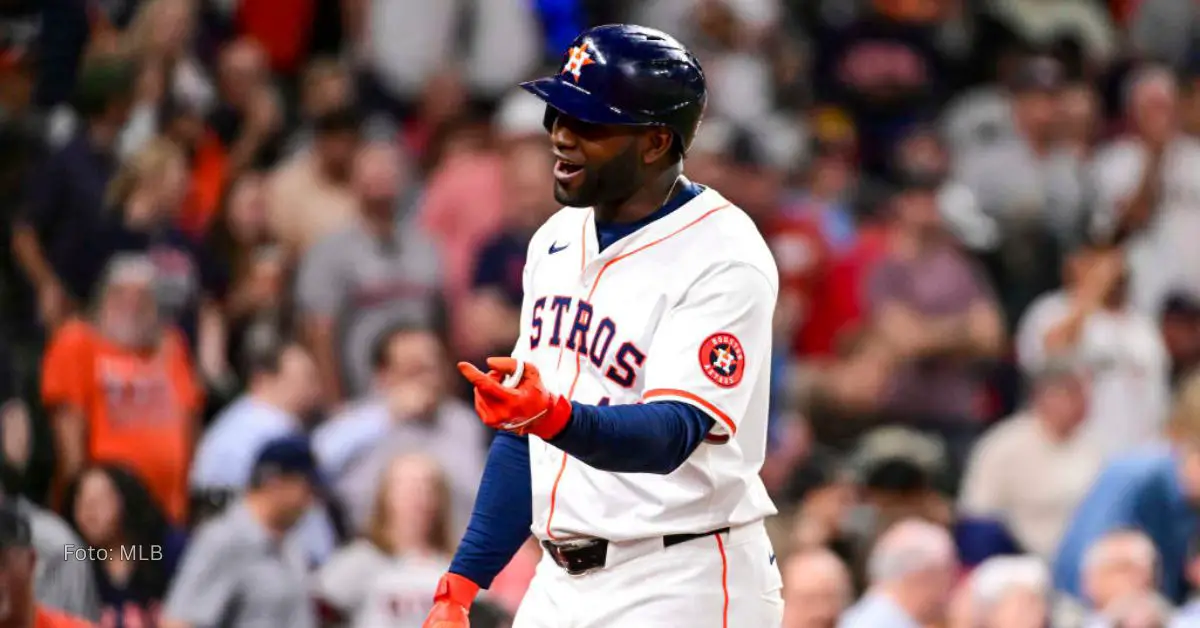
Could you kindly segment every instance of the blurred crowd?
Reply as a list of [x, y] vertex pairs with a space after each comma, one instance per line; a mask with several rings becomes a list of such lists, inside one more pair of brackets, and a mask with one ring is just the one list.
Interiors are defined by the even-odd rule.
[[[584, 26], [625, 20], [669, 31], [698, 54], [710, 85], [709, 108], [685, 167], [689, 178], [716, 189], [749, 212], [773, 250], [780, 271], [770, 443], [763, 477], [781, 512], [769, 522], [784, 578], [785, 628], [1200, 627], [1200, 395], [1200, 200], [1200, 3], [1169, 0], [0, 0], [0, 387], [3, 469], [0, 551], [33, 550], [37, 561], [0, 560], [0, 627], [28, 627], [17, 598], [32, 585], [38, 603], [114, 628], [286, 626], [419, 627], [470, 513], [489, 441], [451, 364], [509, 352], [517, 335], [525, 248], [535, 228], [556, 210], [542, 103], [513, 88], [520, 80], [559, 68], [563, 49]], [[472, 611], [474, 627], [508, 626], [541, 553], [531, 540]]]

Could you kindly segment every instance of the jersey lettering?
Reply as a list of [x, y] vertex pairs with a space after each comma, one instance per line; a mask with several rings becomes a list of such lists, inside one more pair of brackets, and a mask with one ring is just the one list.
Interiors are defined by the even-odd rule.
[[555, 318], [553, 330], [550, 342], [551, 346], [557, 347], [561, 345], [561, 331], [563, 315], [570, 307], [572, 301], [572, 297], [562, 296], [555, 296], [552, 301], [551, 308], [555, 313]]
[[543, 323], [541, 316], [546, 300], [545, 296], [536, 300], [533, 309], [531, 326], [533, 330], [530, 337], [530, 349], [536, 349], [540, 343], [542, 331]]
[[[602, 369], [618, 332], [616, 323], [610, 317], [603, 317], [595, 327], [591, 324], [595, 313], [592, 303], [560, 295], [549, 297], [541, 297], [535, 300], [532, 312], [529, 347], [536, 350], [543, 342], [544, 312], [547, 301], [555, 315], [550, 335], [546, 343], [548, 347], [561, 347], [587, 357], [596, 369]], [[604, 371], [607, 378], [625, 388], [632, 387], [645, 360], [645, 353], [630, 342], [623, 342], [617, 351], [611, 365]], [[563, 321], [568, 318], [572, 321], [564, 342], [562, 335]], [[577, 305], [572, 313], [571, 306], [573, 302]]]
[[591, 304], [581, 300], [577, 307], [573, 324], [567, 340], [566, 347], [579, 353], [588, 354], [586, 335], [589, 329], [591, 318], [593, 311]]
[[630, 342], [624, 342], [617, 352], [614, 365], [609, 367], [606, 372], [606, 377], [621, 386], [627, 388], [632, 387], [636, 379], [636, 369], [642, 366], [646, 356]]

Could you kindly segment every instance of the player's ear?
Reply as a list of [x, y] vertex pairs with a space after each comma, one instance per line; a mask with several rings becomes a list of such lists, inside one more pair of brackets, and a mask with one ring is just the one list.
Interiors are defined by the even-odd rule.
[[647, 147], [643, 154], [643, 163], [650, 164], [655, 162], [670, 152], [674, 141], [674, 136], [672, 132], [665, 127], [654, 126], [650, 128], [646, 136], [645, 142]]

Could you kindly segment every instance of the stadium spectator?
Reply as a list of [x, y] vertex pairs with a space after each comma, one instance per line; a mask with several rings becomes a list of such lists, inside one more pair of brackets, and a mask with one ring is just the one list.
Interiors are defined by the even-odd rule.
[[416, 224], [414, 215], [402, 206], [405, 181], [401, 156], [393, 147], [378, 144], [365, 147], [355, 159], [354, 182], [361, 216], [344, 229], [324, 237], [304, 255], [297, 280], [296, 295], [303, 329], [321, 372], [323, 389], [330, 402], [336, 403], [365, 394], [371, 388], [373, 344], [388, 327], [403, 323], [438, 327], [445, 321], [441, 293], [441, 272], [436, 249]]
[[259, 173], [248, 172], [229, 184], [229, 191], [207, 236], [205, 246], [218, 260], [229, 276], [230, 281], [223, 304], [228, 328], [228, 336], [225, 354], [242, 382], [250, 376], [244, 368], [248, 349], [256, 345], [275, 343], [286, 323], [285, 283], [288, 271], [282, 248], [271, 238], [268, 230], [264, 179]]
[[921, 176], [906, 181], [892, 200], [893, 223], [887, 256], [874, 268], [867, 285], [869, 308], [876, 342], [891, 354], [893, 374], [881, 408], [888, 417], [934, 432], [945, 439], [955, 468], [961, 468], [983, 415], [977, 399], [981, 391], [981, 376], [971, 367], [999, 355], [1003, 342], [1004, 326], [991, 289], [963, 255], [946, 239], [934, 192], [940, 181]]
[[189, 543], [177, 576], [170, 588], [162, 612], [161, 627], [166, 628], [197, 628], [216, 625], [244, 628], [266, 625], [311, 628], [316, 626], [316, 613], [306, 585], [307, 563], [305, 551], [289, 533], [309, 509], [315, 492], [320, 486], [316, 461], [305, 438], [290, 437], [269, 442], [259, 454], [254, 467], [249, 492], [221, 515], [198, 528]]
[[285, 150], [290, 157], [311, 149], [315, 137], [316, 123], [328, 114], [355, 105], [355, 98], [353, 77], [347, 67], [334, 58], [318, 58], [311, 61], [305, 69], [301, 82], [299, 100], [299, 119], [297, 127], [288, 139]]
[[1158, 317], [1168, 293], [1178, 290], [1200, 297], [1200, 249], [1194, 246], [1195, 238], [1200, 236], [1200, 183], [1193, 175], [1200, 166], [1200, 141], [1182, 134], [1179, 126], [1178, 95], [1174, 76], [1165, 68], [1150, 67], [1137, 70], [1128, 81], [1123, 94], [1126, 119], [1132, 133], [1100, 148], [1091, 164], [1092, 182], [1097, 196], [1092, 227], [1097, 234], [1119, 241], [1128, 239], [1131, 301], [1134, 308], [1152, 317]]
[[143, 484], [127, 470], [111, 464], [103, 464], [87, 468], [65, 492], [65, 517], [84, 541], [75, 547], [106, 552], [106, 560], [79, 561], [73, 555], [69, 560], [89, 565], [96, 583], [101, 605], [100, 628], [133, 628], [157, 625], [160, 605], [166, 593], [166, 587], [179, 559], [183, 544], [183, 532], [171, 527]]
[[221, 305], [225, 295], [228, 278], [213, 254], [177, 227], [176, 222], [187, 192], [186, 159], [179, 146], [160, 138], [145, 142], [137, 153], [126, 160], [110, 184], [107, 200], [113, 219], [105, 235], [109, 255], [124, 252], [145, 254], [156, 267], [154, 292], [165, 323], [177, 326], [184, 334], [195, 351], [196, 362], [204, 379], [216, 386], [231, 376], [225, 354], [227, 329]]
[[1078, 238], [1083, 217], [1084, 183], [1081, 177], [1082, 166], [1059, 138], [1062, 122], [1058, 102], [1064, 85], [1063, 68], [1050, 58], [1035, 57], [1023, 61], [1013, 76], [1011, 102], [1013, 134], [976, 148], [961, 156], [955, 167], [956, 177], [970, 189], [983, 213], [996, 221], [1000, 234], [998, 247], [989, 258], [993, 277], [1001, 294], [1009, 298], [1004, 304], [1007, 319], [1011, 325], [1034, 298], [1055, 285], [1055, 275], [1044, 272], [1046, 268], [1058, 268], [1061, 248]]
[[1100, 539], [1090, 547], [1085, 555], [1082, 572], [1084, 598], [1098, 614], [1105, 615], [1123, 600], [1154, 592], [1160, 558], [1151, 540], [1146, 535], [1134, 530], [1119, 530], [1110, 533]]
[[1088, 383], [1084, 375], [1071, 365], [1047, 365], [1035, 374], [1029, 407], [995, 426], [982, 436], [971, 453], [958, 502], [961, 529], [973, 524], [980, 543], [986, 544], [988, 524], [1000, 526], [1014, 537], [1022, 549], [1046, 561], [1052, 560], [1062, 535], [1075, 509], [1090, 488], [1092, 480], [1103, 466], [1104, 455], [1101, 449], [1082, 435], [1082, 427], [1087, 411]]
[[32, 544], [31, 524], [28, 518], [9, 505], [0, 505], [0, 579], [0, 599], [4, 602], [0, 607], [0, 625], [4, 628], [87, 628], [93, 625], [85, 621], [47, 608], [35, 601], [34, 592], [36, 554]]
[[860, 601], [849, 609], [838, 624], [839, 628], [872, 628], [884, 626], [919, 626], [940, 621], [947, 608], [957, 567], [952, 540], [946, 530], [938, 525], [918, 520], [906, 520], [896, 524], [881, 537], [872, 551], [868, 567], [870, 587]]
[[196, 377], [183, 336], [160, 320], [154, 295], [157, 268], [144, 256], [119, 255], [110, 260], [101, 283], [94, 320], [76, 320], [60, 328], [52, 337], [42, 368], [42, 401], [51, 412], [58, 455], [58, 478], [64, 484], [74, 479], [88, 462], [108, 462], [129, 465], [148, 487], [173, 524], [185, 523], [187, 506], [187, 474], [197, 416], [202, 404], [202, 391], [197, 388]]
[[[194, 506], [212, 513], [231, 502], [249, 486], [256, 458], [266, 444], [280, 438], [303, 435], [311, 426], [312, 414], [321, 398], [320, 382], [310, 353], [299, 343], [281, 342], [251, 348], [248, 357], [248, 391], [217, 415], [200, 440], [191, 466], [190, 487]], [[313, 562], [321, 563], [333, 553], [337, 540], [337, 531], [325, 504], [316, 503], [297, 528], [296, 534], [301, 537]], [[195, 512], [192, 521], [202, 520], [204, 513]]]
[[1019, 326], [1016, 339], [1019, 361], [1027, 374], [1034, 373], [1052, 360], [1070, 360], [1087, 370], [1091, 380], [1088, 416], [1084, 431], [1107, 455], [1126, 451], [1158, 438], [1169, 407], [1169, 361], [1162, 337], [1153, 320], [1128, 307], [1125, 265], [1121, 250], [1087, 246], [1072, 253], [1064, 272], [1065, 289], [1042, 295], [1032, 304]]
[[105, 201], [107, 185], [119, 166], [114, 152], [118, 135], [128, 116], [134, 73], [132, 66], [120, 61], [107, 59], [93, 62], [82, 70], [74, 103], [82, 119], [67, 142], [54, 149], [43, 163], [31, 173], [31, 182], [13, 231], [12, 249], [17, 262], [36, 291], [41, 321], [49, 328], [56, 327], [81, 306], [91, 300], [96, 268], [102, 265], [106, 252], [96, 234], [103, 231], [107, 206]]
[[485, 458], [484, 437], [478, 420], [466, 403], [448, 396], [446, 349], [435, 334], [426, 328], [402, 326], [388, 330], [379, 337], [372, 355], [375, 377], [372, 394], [318, 428], [314, 434], [314, 445], [324, 470], [345, 507], [353, 532], [365, 531], [384, 470], [391, 459], [399, 453], [421, 451], [435, 459], [445, 470], [450, 493], [451, 523], [456, 534], [466, 527]]
[[449, 492], [444, 474], [436, 461], [421, 453], [398, 455], [384, 468], [365, 537], [340, 550], [317, 574], [317, 596], [360, 628], [419, 624], [429, 610], [437, 581], [450, 562], [451, 537]]
[[198, 443], [191, 467], [190, 483], [193, 490], [241, 490], [248, 484], [256, 457], [266, 443], [279, 438], [303, 433], [310, 413], [320, 398], [319, 381], [311, 354], [298, 343], [271, 343], [249, 352], [248, 369], [250, 375], [247, 392], [217, 415]]
[[1114, 459], [1104, 469], [1079, 507], [1066, 531], [1055, 560], [1054, 571], [1056, 588], [1078, 597], [1084, 592], [1081, 574], [1089, 548], [1110, 532], [1131, 528], [1139, 530], [1149, 537], [1160, 558], [1158, 589], [1173, 602], [1181, 603], [1185, 596], [1185, 567], [1189, 545], [1198, 531], [1193, 505], [1200, 496], [1200, 374], [1193, 374], [1182, 386], [1166, 428], [1169, 443]]
[[783, 566], [785, 608], [782, 628], [835, 628], [840, 615], [850, 604], [854, 593], [849, 573], [845, 566], [836, 555], [826, 550], [801, 551], [785, 560]]
[[290, 259], [299, 259], [315, 244], [330, 235], [340, 232], [353, 222], [359, 211], [352, 182], [355, 155], [359, 148], [361, 116], [349, 105], [325, 113], [313, 120], [313, 140], [309, 149], [300, 152], [278, 166], [268, 179], [267, 214], [272, 236], [284, 245]]
[[1047, 624], [1051, 594], [1051, 577], [1043, 561], [1031, 556], [1006, 556], [988, 559], [971, 573], [968, 584], [971, 600], [971, 614], [976, 620], [974, 624], [986, 628], [1041, 628]]
[[[206, 117], [206, 133], [198, 149], [197, 162], [203, 157], [211, 171], [209, 183], [221, 187], [247, 169], [261, 166], [275, 157], [284, 113], [277, 93], [272, 83], [266, 53], [262, 46], [250, 38], [241, 38], [231, 42], [220, 50], [216, 71], [217, 102]], [[215, 203], [220, 196], [209, 194], [209, 198]]]
[[36, 555], [34, 570], [34, 589], [37, 603], [51, 609], [68, 613], [90, 620], [97, 620], [100, 616], [96, 587], [89, 562], [62, 560], [64, 548], [68, 546], [82, 546], [83, 542], [70, 525], [54, 512], [41, 507], [20, 494], [22, 475], [8, 459], [0, 470], [3, 475], [3, 490], [0, 507], [13, 510], [31, 523], [31, 543]]

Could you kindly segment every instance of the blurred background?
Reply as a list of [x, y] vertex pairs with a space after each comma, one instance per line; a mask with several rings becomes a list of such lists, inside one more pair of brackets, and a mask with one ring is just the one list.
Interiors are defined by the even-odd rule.
[[[709, 108], [686, 166], [688, 177], [715, 188], [751, 214], [775, 254], [781, 276], [769, 452], [762, 475], [781, 512], [769, 522], [785, 580], [786, 628], [871, 625], [862, 606], [886, 596], [919, 626], [1200, 626], [1200, 610], [1188, 603], [1200, 575], [1200, 381], [1187, 376], [1200, 361], [1200, 3], [1172, 0], [0, 0], [0, 378], [4, 498], [29, 513], [42, 562], [35, 575], [38, 601], [116, 628], [215, 625], [225, 608], [254, 609], [276, 626], [419, 626], [469, 515], [489, 442], [451, 365], [509, 352], [517, 334], [525, 246], [536, 227], [556, 210], [542, 103], [513, 88], [521, 80], [558, 69], [564, 48], [584, 27], [622, 20], [667, 30], [696, 52], [709, 78]], [[541, 552], [529, 543], [475, 609], [475, 626], [506, 626]], [[62, 561], [63, 545], [160, 547], [162, 560]], [[261, 526], [287, 530], [288, 553], [266, 548]]]

